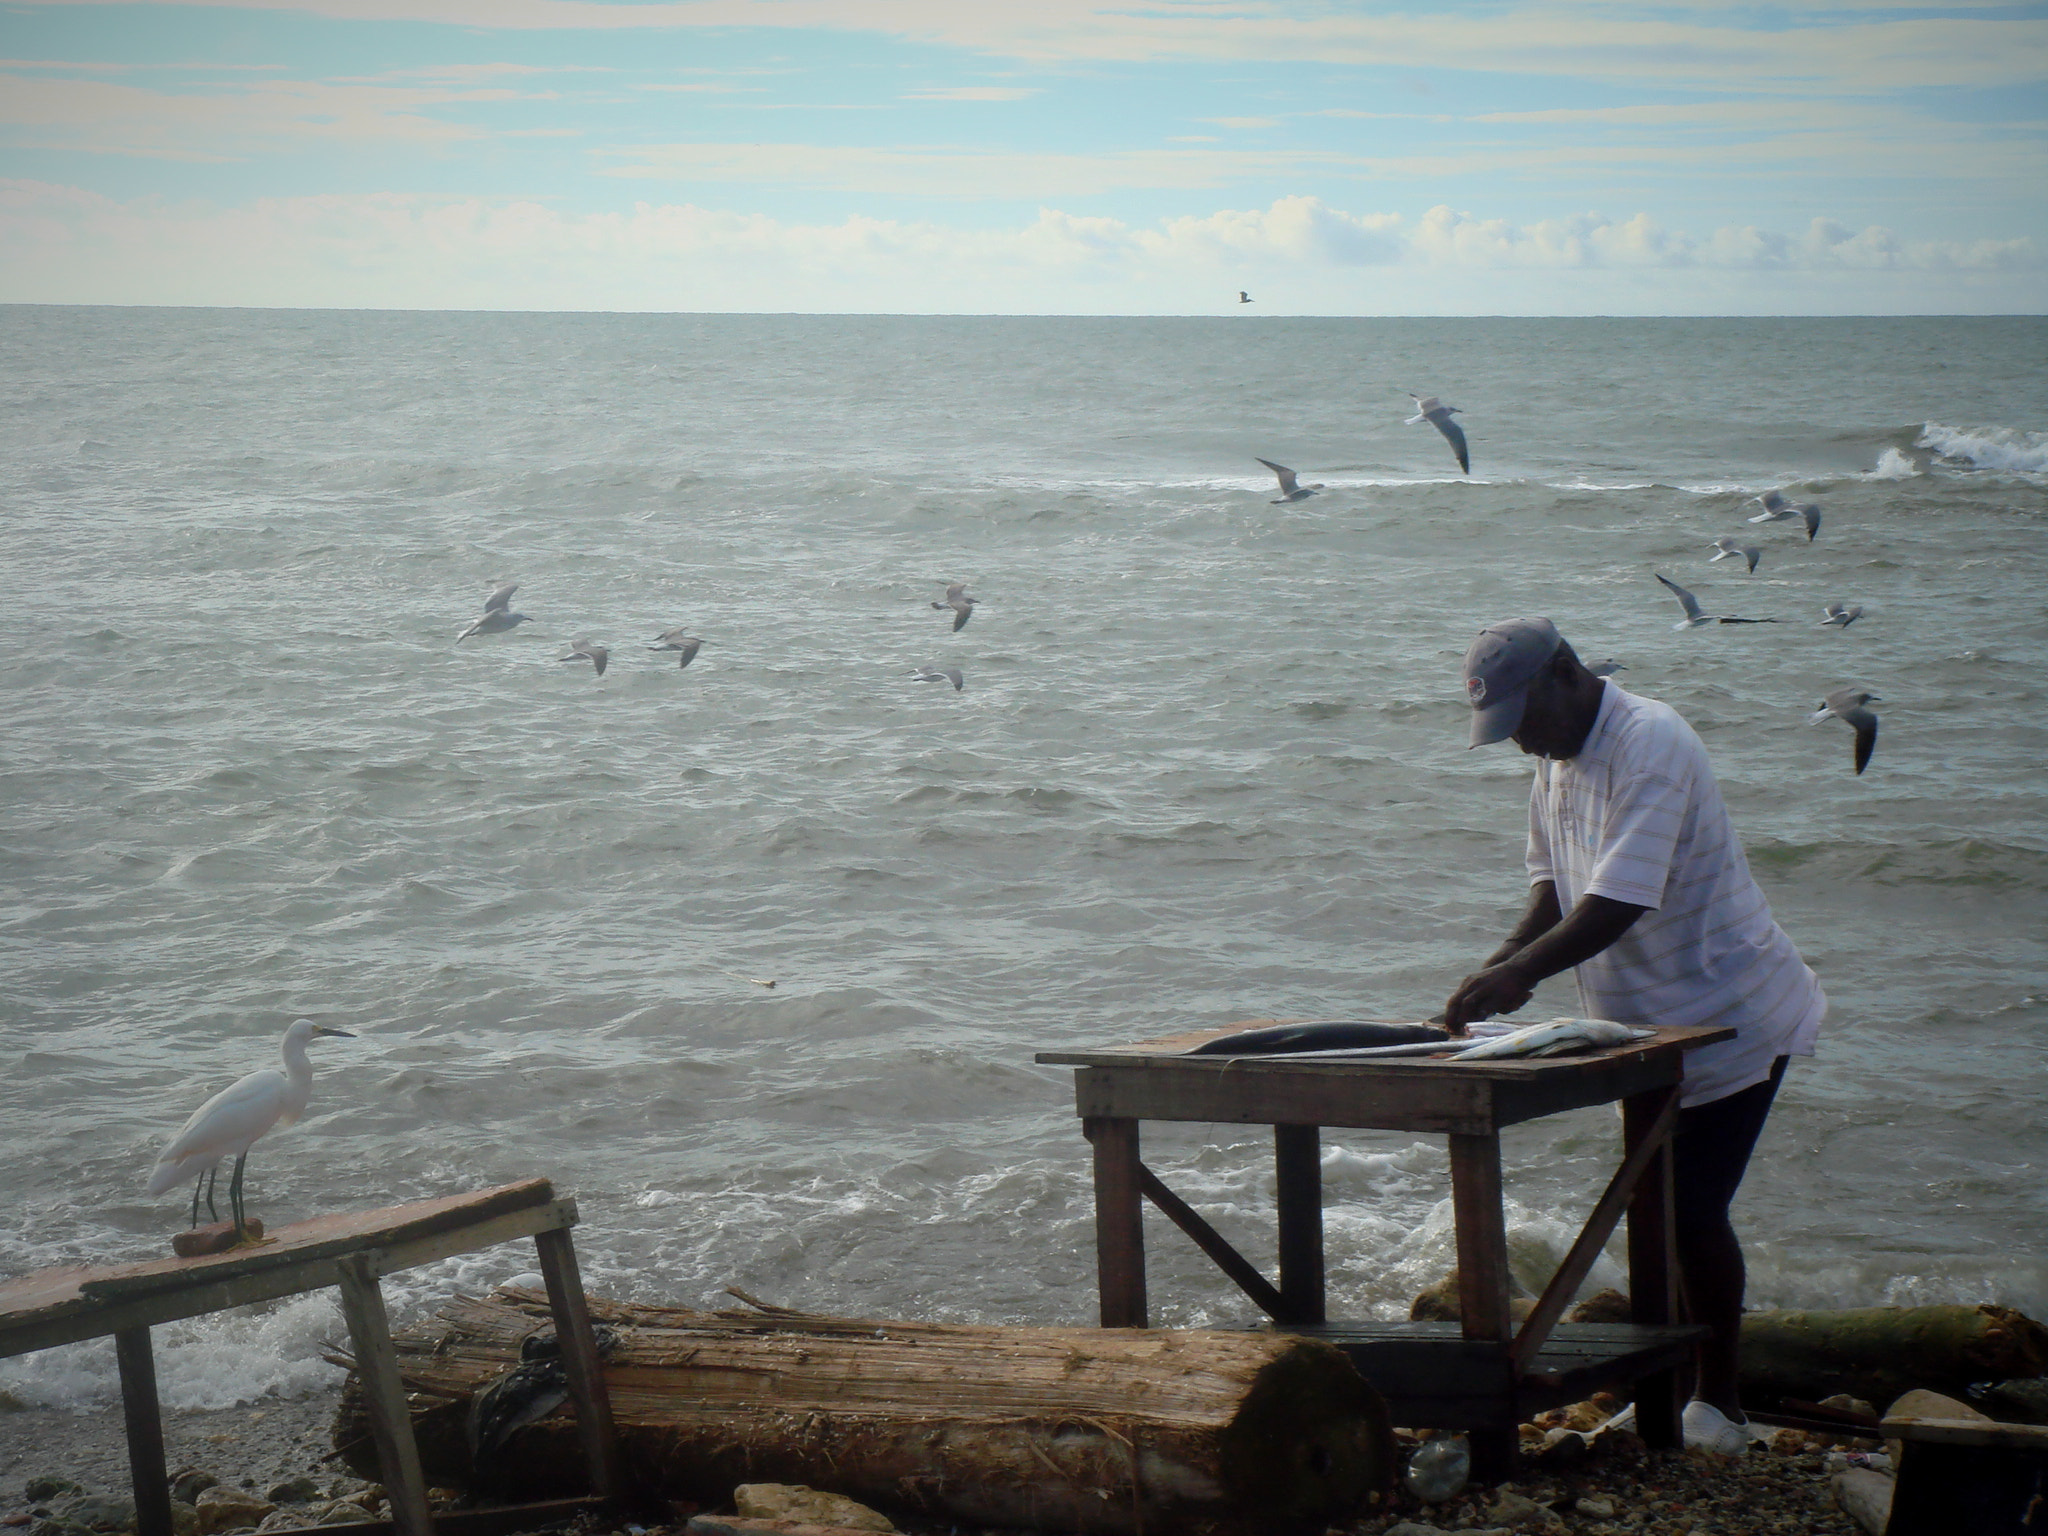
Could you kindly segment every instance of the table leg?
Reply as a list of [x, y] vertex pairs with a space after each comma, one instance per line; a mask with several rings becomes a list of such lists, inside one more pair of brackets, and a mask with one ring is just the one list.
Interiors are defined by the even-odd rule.
[[1474, 1477], [1483, 1482], [1497, 1482], [1511, 1475], [1518, 1447], [1513, 1374], [1508, 1352], [1511, 1333], [1508, 1268], [1499, 1137], [1495, 1134], [1451, 1134], [1449, 1138], [1462, 1334], [1468, 1340], [1498, 1341], [1501, 1355], [1500, 1391], [1503, 1398], [1498, 1419], [1469, 1431]]
[[143, 1326], [118, 1330], [114, 1336], [117, 1363], [121, 1384], [129, 1464], [136, 1508], [138, 1536], [173, 1536], [173, 1520], [149, 1327]]
[[1326, 1289], [1319, 1128], [1313, 1125], [1274, 1125], [1277, 1185], [1279, 1289], [1292, 1323], [1319, 1324], [1326, 1321]]
[[359, 1377], [382, 1471], [392, 1526], [397, 1536], [433, 1536], [425, 1483], [402, 1378], [377, 1277], [368, 1255], [356, 1254], [337, 1260], [342, 1308], [350, 1333]]
[[1148, 1315], [1143, 1238], [1139, 1122], [1119, 1117], [1086, 1117], [1082, 1127], [1093, 1148], [1093, 1157], [1100, 1320], [1103, 1327], [1147, 1327]]
[[[1672, 1224], [1672, 1163], [1667, 1137], [1664, 1147], [1653, 1154], [1629, 1204], [1627, 1241], [1632, 1321], [1638, 1324], [1669, 1324], [1677, 1310], [1675, 1236]], [[1678, 1370], [1667, 1370], [1640, 1379], [1635, 1386], [1637, 1429], [1647, 1444], [1655, 1448], [1675, 1448], [1680, 1442], [1681, 1382]], [[1623, 1102], [1625, 1154], [1631, 1154], [1650, 1135], [1667, 1100], [1681, 1092], [1675, 1085], [1627, 1097]]]
[[595, 1495], [609, 1500], [621, 1494], [623, 1479], [619, 1447], [587, 1303], [569, 1230], [564, 1228], [537, 1233], [535, 1239], [569, 1388], [576, 1410], [577, 1431]]

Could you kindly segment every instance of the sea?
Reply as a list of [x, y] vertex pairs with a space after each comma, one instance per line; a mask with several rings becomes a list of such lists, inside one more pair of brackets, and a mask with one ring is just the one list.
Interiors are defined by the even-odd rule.
[[[154, 1156], [200, 1101], [275, 1056], [296, 1017], [353, 1032], [317, 1042], [311, 1107], [250, 1155], [249, 1208], [271, 1224], [545, 1175], [578, 1199], [585, 1280], [603, 1295], [718, 1307], [730, 1285], [777, 1304], [872, 1317], [1079, 1325], [1095, 1320], [1091, 1191], [1070, 1073], [1033, 1055], [1261, 1018], [1426, 1018], [1521, 911], [1528, 763], [1509, 745], [1470, 752], [1459, 659], [1483, 623], [1541, 613], [1630, 690], [1670, 702], [1704, 737], [1756, 877], [1831, 999], [1818, 1056], [1792, 1068], [1736, 1207], [1756, 1307], [1993, 1302], [2048, 1314], [2048, 321], [2039, 318], [1571, 319], [1057, 318], [289, 311], [0, 307], [0, 978], [0, 1273], [158, 1256], [187, 1218], [189, 1191], [144, 1197]], [[1441, 1138], [1333, 1130], [1323, 1146], [1333, 1314], [1391, 1318], [1454, 1261]], [[339, 1313], [318, 1295], [155, 1330], [164, 1400], [193, 1408], [332, 1389]], [[1505, 1140], [1514, 1270], [1540, 1288], [1612, 1170], [1619, 1123], [1604, 1107], [1520, 1125]], [[1237, 1125], [1146, 1126], [1147, 1161], [1257, 1263], [1273, 1263], [1271, 1133]], [[1177, 1232], [1151, 1219], [1153, 1321], [1234, 1327], [1254, 1311]], [[91, 1411], [118, 1399], [111, 1349], [96, 1343], [0, 1362], [0, 1391]], [[533, 1272], [531, 1248], [509, 1244], [393, 1278], [398, 1320]], [[1845, 685], [1879, 695], [1876, 755], [1859, 778], [1846, 725], [1807, 717]], [[1468, 477], [1407, 392], [1457, 405], [1472, 451]], [[1657, 572], [1695, 591], [1707, 611], [1776, 621], [1685, 630]], [[1822, 527], [1749, 521], [1771, 488], [1823, 507]], [[500, 581], [530, 623], [458, 642]], [[1524, 1018], [1577, 1012], [1569, 978], [1546, 983]], [[1282, 505], [1263, 459], [1295, 468], [1316, 495]], [[649, 642], [678, 625], [704, 641], [687, 669]], [[957, 581], [979, 600], [964, 628], [934, 604]], [[1761, 562], [1709, 561], [1721, 536], [1756, 544]], [[561, 657], [585, 637], [611, 648], [607, 671]], [[1862, 605], [1850, 628], [1820, 626], [1828, 602]]]

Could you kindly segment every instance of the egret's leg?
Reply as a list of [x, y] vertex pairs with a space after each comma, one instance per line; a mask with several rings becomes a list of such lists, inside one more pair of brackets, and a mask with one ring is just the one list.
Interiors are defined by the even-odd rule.
[[247, 1153], [243, 1152], [237, 1159], [231, 1181], [230, 1197], [232, 1218], [234, 1223], [236, 1242], [241, 1243], [248, 1241], [245, 1225], [243, 1201], [243, 1176]]
[[197, 1216], [201, 1193], [205, 1183], [205, 1176], [203, 1173], [195, 1179], [194, 1192], [191, 1210], [190, 1226], [195, 1229], [198, 1225]]
[[206, 1202], [211, 1222], [218, 1223], [219, 1218], [215, 1201], [215, 1184], [218, 1166], [217, 1162], [207, 1170], [205, 1177], [206, 1185]]

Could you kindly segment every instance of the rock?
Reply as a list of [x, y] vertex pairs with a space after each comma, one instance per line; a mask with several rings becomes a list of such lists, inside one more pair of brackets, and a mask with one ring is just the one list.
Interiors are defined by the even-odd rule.
[[53, 1509], [54, 1516], [94, 1531], [113, 1532], [133, 1529], [136, 1523], [136, 1508], [132, 1498], [117, 1495], [81, 1494], [65, 1500]]
[[1835, 1473], [1830, 1477], [1830, 1486], [1837, 1504], [1870, 1536], [1882, 1536], [1888, 1523], [1895, 1486], [1893, 1479], [1873, 1470], [1851, 1467]]
[[1616, 1506], [1613, 1500], [1600, 1496], [1588, 1495], [1579, 1498], [1573, 1506], [1576, 1513], [1587, 1518], [1597, 1520], [1612, 1520], [1616, 1512]]
[[1573, 1429], [1560, 1427], [1549, 1430], [1532, 1458], [1545, 1471], [1571, 1466], [1588, 1458], [1591, 1448], [1586, 1435]]
[[43, 1505], [66, 1495], [82, 1494], [87, 1491], [82, 1485], [64, 1478], [46, 1476], [29, 1479], [25, 1485], [23, 1495], [25, 1502], [32, 1506]]
[[1562, 1520], [1551, 1509], [1503, 1484], [1492, 1505], [1484, 1511], [1484, 1518], [1493, 1524], [1510, 1530], [1562, 1534], [1568, 1529]]
[[2005, 1381], [1993, 1384], [1982, 1393], [1982, 1406], [2000, 1421], [2048, 1425], [2048, 1377]]
[[43, 1518], [28, 1527], [29, 1536], [95, 1536], [90, 1527], [83, 1526], [71, 1521], [58, 1518]]
[[309, 1523], [308, 1512], [302, 1505], [276, 1509], [255, 1528], [258, 1533], [265, 1533], [306, 1529]]
[[[1411, 1305], [1410, 1321], [1442, 1321], [1455, 1322], [1461, 1320], [1459, 1284], [1459, 1276], [1455, 1270], [1418, 1294]], [[1535, 1297], [1517, 1297], [1510, 1300], [1511, 1319], [1517, 1326], [1527, 1318], [1535, 1304]]]
[[26, 1412], [30, 1404], [11, 1392], [0, 1389], [0, 1413]]
[[794, 1485], [763, 1483], [741, 1485], [734, 1490], [735, 1509], [742, 1517], [802, 1522], [874, 1532], [893, 1533], [896, 1527], [888, 1518], [845, 1496]]
[[1382, 1536], [1453, 1536], [1439, 1526], [1404, 1520], [1385, 1531]]
[[211, 1473], [199, 1468], [186, 1467], [173, 1474], [169, 1481], [172, 1500], [195, 1505], [199, 1495], [208, 1489], [218, 1486], [218, 1479]]
[[[1956, 1399], [1927, 1390], [1915, 1389], [1901, 1395], [1890, 1404], [1884, 1416], [1938, 1419], [1959, 1419], [1983, 1422], [1993, 1422], [1988, 1415]], [[1903, 1445], [1897, 1438], [1888, 1438], [1882, 1443], [1895, 1467], [1901, 1458]], [[1873, 1446], [1876, 1442], [1859, 1442]]]
[[1619, 1398], [1602, 1393], [1581, 1402], [1573, 1404], [1559, 1411], [1561, 1426], [1584, 1433], [1595, 1430], [1621, 1410], [1623, 1403]]
[[1629, 1323], [1633, 1321], [1630, 1298], [1610, 1287], [1578, 1302], [1566, 1315], [1566, 1320], [1575, 1323]]
[[1870, 1403], [1846, 1393], [1841, 1393], [1820, 1400], [1819, 1406], [1845, 1412], [1859, 1414], [1868, 1417], [1877, 1417], [1877, 1411]]
[[171, 1506], [173, 1536], [198, 1536], [198, 1517], [196, 1509], [192, 1505], [173, 1499]]
[[796, 1521], [735, 1516], [714, 1516], [698, 1515], [688, 1520], [684, 1528], [686, 1536], [860, 1536], [857, 1530], [842, 1526], [828, 1526]]
[[321, 1491], [318, 1481], [310, 1476], [302, 1476], [274, 1484], [264, 1495], [274, 1505], [309, 1503], [319, 1499]]
[[218, 1532], [256, 1528], [275, 1511], [276, 1507], [249, 1491], [217, 1485], [202, 1492], [194, 1504], [198, 1519], [199, 1536], [215, 1536]]

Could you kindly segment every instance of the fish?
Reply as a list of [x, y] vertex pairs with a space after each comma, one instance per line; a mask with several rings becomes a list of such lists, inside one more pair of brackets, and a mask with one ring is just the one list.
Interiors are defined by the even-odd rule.
[[1442, 1047], [1453, 1042], [1446, 1030], [1420, 1024], [1338, 1020], [1323, 1020], [1277, 1025], [1220, 1036], [1189, 1050], [1183, 1054], [1234, 1055], [1259, 1055], [1396, 1046]]
[[1652, 1036], [1655, 1032], [1605, 1020], [1561, 1018], [1523, 1027], [1460, 1050], [1451, 1060], [1462, 1061], [1540, 1057], [1565, 1054], [1632, 1043]]

